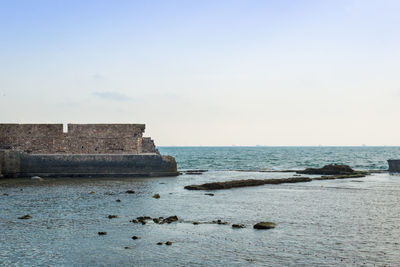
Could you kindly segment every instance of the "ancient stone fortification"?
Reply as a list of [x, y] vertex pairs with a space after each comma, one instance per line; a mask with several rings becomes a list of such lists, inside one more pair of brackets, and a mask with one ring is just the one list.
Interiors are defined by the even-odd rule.
[[69, 124], [64, 133], [62, 124], [0, 124], [0, 173], [7, 177], [26, 177], [35, 175], [46, 176], [151, 176], [178, 175], [175, 159], [169, 156], [161, 156], [151, 139], [143, 136], [145, 124]]
[[67, 131], [63, 132], [63, 124], [0, 124], [0, 149], [8, 149], [35, 154], [129, 154], [158, 153], [152, 140], [142, 136], [145, 129], [145, 124], [68, 124]]

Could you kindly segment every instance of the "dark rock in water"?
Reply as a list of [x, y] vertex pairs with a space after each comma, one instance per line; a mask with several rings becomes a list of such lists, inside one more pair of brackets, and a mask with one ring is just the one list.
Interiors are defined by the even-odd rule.
[[157, 192], [157, 194], [155, 194], [154, 193], [153, 198], [158, 199], [160, 198], [160, 196]]
[[168, 241], [164, 244], [168, 245], [172, 245], [172, 242], [170, 241]]
[[132, 239], [135, 240], [140, 239], [140, 237], [136, 236], [132, 236]]
[[96, 194], [94, 193], [96, 192], [93, 191], [89, 192], [89, 194]]
[[170, 224], [171, 223], [177, 221], [178, 221], [178, 217], [176, 216], [171, 216], [169, 217], [168, 217], [164, 219], [163, 220], [161, 223], [161, 224], [166, 223]]
[[243, 187], [254, 186], [258, 186], [268, 184], [277, 184], [288, 183], [309, 182], [313, 179], [306, 177], [290, 177], [292, 178], [271, 179], [255, 180], [257, 179], [239, 180], [235, 180], [223, 182], [218, 182], [208, 183], [200, 185], [192, 185], [186, 186], [183, 188], [190, 190], [217, 190], [234, 188]]
[[195, 225], [199, 225], [199, 222], [194, 222], [191, 224]]
[[128, 190], [124, 193], [130, 194], [134, 194], [136, 192], [132, 190]]
[[124, 249], [130, 249], [130, 247], [126, 246], [125, 245]]
[[141, 220], [151, 220], [152, 218], [148, 216], [140, 216], [136, 218], [136, 219], [140, 221]]
[[338, 175], [351, 174], [355, 172], [350, 166], [346, 165], [343, 165], [332, 164], [328, 165], [323, 166], [325, 167], [319, 168], [308, 168], [302, 171], [297, 171], [297, 173], [304, 174], [326, 175]]
[[213, 196], [215, 195], [211, 193], [207, 193], [204, 195]]
[[98, 232], [98, 235], [107, 235], [107, 232]]
[[121, 200], [119, 199], [117, 199], [116, 202], [121, 202]]
[[245, 228], [245, 225], [243, 224], [232, 224], [232, 228]]
[[187, 170], [184, 172], [189, 173], [203, 173], [209, 171], [207, 170], [203, 170], [199, 169], [201, 170]]
[[271, 229], [276, 227], [277, 225], [275, 223], [271, 222], [260, 222], [256, 224], [252, 227], [255, 229]]
[[328, 180], [339, 179], [356, 178], [360, 178], [364, 177], [370, 174], [367, 172], [358, 171], [351, 174], [334, 175], [324, 176], [313, 178], [313, 180]]
[[135, 223], [139, 223], [139, 221], [135, 219], [131, 219], [133, 220], [130, 220], [130, 222]]
[[108, 215], [108, 219], [118, 218], [118, 216], [116, 215]]
[[3, 196], [9, 196], [9, 194], [5, 193], [3, 193]]
[[148, 216], [140, 216], [135, 219], [137, 220], [131, 220], [131, 222], [136, 223], [142, 223], [140, 224], [145, 225], [147, 220], [151, 220], [152, 218]]
[[162, 245], [163, 243], [162, 242], [158, 242], [157, 245]]
[[157, 224], [161, 223], [159, 222], [161, 221], [157, 218], [153, 218], [153, 222]]
[[17, 218], [20, 219], [31, 219], [32, 217], [28, 214], [25, 215]]
[[227, 225], [228, 223], [229, 222], [224, 222], [220, 220], [217, 220], [217, 224], [222, 225]]

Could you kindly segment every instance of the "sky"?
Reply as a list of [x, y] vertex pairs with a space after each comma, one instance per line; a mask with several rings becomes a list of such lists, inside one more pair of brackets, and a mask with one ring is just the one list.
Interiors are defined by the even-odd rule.
[[46, 1], [0, 0], [0, 123], [146, 123], [146, 136], [152, 136], [157, 146], [251, 146], [255, 145], [282, 146], [400, 145], [400, 1], [394, 0], [297, 0], [242, 0], [122, 1], [82, 0]]

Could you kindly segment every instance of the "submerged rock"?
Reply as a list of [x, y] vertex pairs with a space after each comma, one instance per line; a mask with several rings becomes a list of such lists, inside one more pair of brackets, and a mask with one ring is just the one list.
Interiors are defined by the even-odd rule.
[[140, 237], [136, 236], [132, 236], [132, 239], [135, 240], [140, 239]]
[[118, 218], [118, 216], [116, 215], [108, 215], [108, 219]]
[[162, 245], [163, 243], [162, 242], [158, 242], [157, 245]]
[[134, 194], [136, 192], [132, 190], [128, 190], [124, 193], [130, 194]]
[[164, 244], [168, 245], [172, 245], [172, 242], [170, 241], [168, 241]]
[[121, 202], [121, 200], [119, 199], [117, 199], [116, 202]]
[[215, 195], [211, 193], [207, 193], [204, 195], [213, 196]]
[[160, 196], [157, 192], [157, 194], [155, 194], [154, 193], [153, 198], [158, 199], [160, 198]]
[[31, 219], [32, 217], [28, 214], [25, 215], [17, 218], [20, 219]]
[[304, 174], [326, 175], [335, 175], [352, 174], [355, 172], [350, 166], [346, 165], [331, 164], [329, 165], [325, 165], [324, 167], [320, 168], [308, 168], [302, 171], [297, 171], [297, 173]]
[[232, 224], [232, 228], [245, 228], [245, 225], [243, 224]]
[[98, 235], [107, 235], [107, 232], [98, 232]]
[[260, 222], [256, 224], [252, 227], [255, 229], [271, 229], [276, 227], [277, 225], [275, 223], [271, 222]]

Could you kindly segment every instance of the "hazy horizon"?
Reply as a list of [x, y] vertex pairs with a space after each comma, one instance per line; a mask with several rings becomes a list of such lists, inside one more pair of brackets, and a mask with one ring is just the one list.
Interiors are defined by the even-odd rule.
[[0, 24], [2, 31], [0, 42], [0, 123], [146, 123], [145, 136], [151, 136], [157, 146], [363, 146], [399, 146], [400, 88], [400, 33], [399, 1], [350, 0], [346, 1], [176, 1], [11, 1], [5, 0], [0, 7]]

